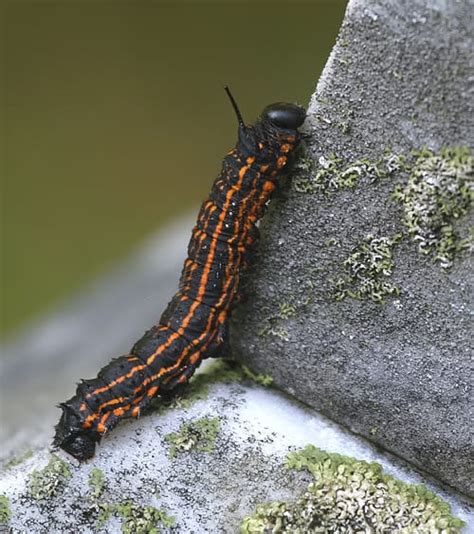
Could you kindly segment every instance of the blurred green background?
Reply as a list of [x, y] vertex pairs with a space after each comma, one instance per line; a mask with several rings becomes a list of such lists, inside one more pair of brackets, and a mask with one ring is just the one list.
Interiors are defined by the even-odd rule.
[[236, 120], [222, 87], [229, 83], [247, 121], [252, 121], [264, 106], [279, 99], [307, 103], [337, 35], [347, 1], [341, 0], [298, 2], [108, 2], [80, 1], [39, 2], [11, 1], [4, 4], [3, 30], [4, 72], [1, 77], [4, 94], [5, 157], [3, 173], [2, 336], [21, 329], [24, 322], [42, 313], [129, 253], [134, 245], [178, 214], [195, 207], [205, 197], [218, 171], [222, 157], [236, 140]]

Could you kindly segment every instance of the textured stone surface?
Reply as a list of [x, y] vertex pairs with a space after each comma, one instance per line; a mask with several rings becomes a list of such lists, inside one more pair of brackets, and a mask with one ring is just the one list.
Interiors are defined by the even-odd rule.
[[[61, 451], [51, 465], [51, 452], [42, 447], [16, 465], [0, 470], [0, 495], [8, 496], [11, 532], [45, 533], [86, 532], [153, 532], [152, 527], [158, 527], [160, 532], [175, 533], [236, 533], [244, 517], [253, 513], [257, 504], [276, 500], [292, 501], [304, 492], [311, 478], [307, 473], [298, 473], [284, 468], [284, 460], [289, 451], [302, 448], [309, 443], [328, 450], [380, 463], [388, 473], [408, 482], [424, 481], [419, 475], [322, 417], [281, 393], [271, 391], [247, 381], [219, 382], [220, 371], [215, 382], [207, 382], [207, 388], [196, 388], [197, 397], [192, 405], [181, 403], [162, 412], [151, 412], [137, 420], [125, 422], [104, 439], [93, 461], [80, 465]], [[211, 447], [189, 444], [173, 456], [169, 433], [182, 433], [183, 425], [207, 418], [219, 418], [219, 430]], [[453, 495], [446, 495], [437, 488], [432, 488], [452, 505], [452, 514], [467, 523], [464, 533], [474, 526], [473, 512]], [[167, 521], [156, 521], [163, 513], [174, 518], [174, 527], [167, 527]], [[2, 529], [2, 502], [0, 502], [0, 532], [7, 531]], [[459, 528], [445, 531], [457, 533]]]
[[[237, 312], [232, 331], [234, 354], [261, 372], [271, 373], [278, 385], [352, 430], [365, 436], [467, 494], [473, 495], [472, 448], [473, 439], [472, 352], [469, 312], [472, 307], [472, 263], [465, 253], [457, 256], [448, 271], [430, 255], [418, 254], [416, 245], [406, 234], [402, 207], [390, 196], [397, 183], [404, 186], [408, 174], [397, 168], [378, 180], [372, 164], [386, 154], [410, 156], [410, 151], [426, 145], [436, 153], [444, 146], [473, 145], [471, 97], [469, 93], [472, 7], [471, 1], [411, 0], [355, 0], [350, 2], [340, 35], [310, 105], [306, 128], [310, 135], [307, 158], [290, 185], [272, 205], [263, 223], [259, 260], [247, 291], [253, 296]], [[337, 302], [331, 287], [345, 273], [343, 264], [369, 236], [384, 240], [401, 233], [405, 236], [393, 248], [381, 279], [397, 289], [384, 295], [384, 303], [347, 297]], [[331, 165], [331, 153], [341, 160], [340, 169], [358, 161], [354, 188], [342, 188], [347, 174], [321, 192], [315, 174]], [[456, 230], [464, 235], [472, 219], [472, 211], [455, 222]]]

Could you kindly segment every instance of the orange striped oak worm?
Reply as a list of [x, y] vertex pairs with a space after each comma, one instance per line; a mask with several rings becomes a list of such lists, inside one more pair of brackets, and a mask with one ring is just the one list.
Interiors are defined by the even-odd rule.
[[137, 417], [155, 397], [168, 394], [189, 380], [204, 358], [223, 356], [226, 350], [228, 321], [232, 309], [241, 296], [240, 280], [249, 263], [258, 235], [257, 221], [261, 218], [272, 195], [291, 165], [292, 156], [301, 139], [298, 129], [304, 122], [306, 113], [302, 107], [288, 103], [277, 103], [267, 106], [253, 125], [246, 125], [230, 90], [225, 88], [238, 119], [238, 140], [236, 146], [224, 158], [221, 172], [213, 184], [209, 197], [202, 205], [188, 247], [188, 255], [181, 274], [178, 290], [163, 313], [158, 323], [134, 344], [129, 354], [114, 359], [99, 371], [97, 378], [81, 381], [73, 397], [60, 405], [62, 412], [53, 443], [82, 462], [94, 456], [96, 443], [124, 417]]

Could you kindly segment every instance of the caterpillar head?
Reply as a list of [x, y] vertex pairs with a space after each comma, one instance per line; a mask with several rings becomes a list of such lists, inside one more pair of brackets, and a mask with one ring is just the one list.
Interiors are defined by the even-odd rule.
[[100, 436], [96, 431], [83, 429], [81, 423], [81, 419], [77, 414], [73, 407], [63, 403], [60, 406], [63, 411], [60, 421], [55, 427], [56, 431], [55, 437], [53, 442], [53, 446], [61, 448], [81, 462], [92, 458], [94, 455], [96, 443], [100, 440]]
[[270, 122], [274, 127], [292, 130], [297, 130], [303, 123], [306, 117], [306, 113], [305, 109], [295, 104], [282, 102], [278, 102], [265, 107], [261, 115], [261, 120]]
[[[283, 102], [278, 102], [265, 107], [260, 117], [260, 121], [270, 123], [273, 127], [291, 130], [297, 130], [303, 123], [306, 117], [306, 110], [302, 107], [295, 104]], [[238, 106], [229, 88], [226, 85], [225, 90], [235, 111], [240, 128], [245, 130], [245, 124]]]

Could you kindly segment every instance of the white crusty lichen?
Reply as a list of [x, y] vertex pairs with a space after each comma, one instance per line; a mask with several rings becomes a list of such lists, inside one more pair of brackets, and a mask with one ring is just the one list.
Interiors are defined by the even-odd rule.
[[287, 469], [308, 470], [314, 479], [305, 492], [292, 502], [276, 502], [258, 505], [254, 514], [244, 519], [240, 529], [241, 534], [285, 533], [289, 534], [379, 532], [398, 532], [402, 533], [425, 532], [444, 534], [458, 534], [465, 523], [452, 516], [449, 505], [422, 485], [409, 485], [384, 473], [380, 465], [320, 450], [312, 445], [308, 445], [303, 450], [291, 453], [287, 457]]
[[332, 293], [334, 298], [339, 301], [349, 297], [360, 300], [371, 300], [378, 303], [383, 303], [386, 297], [400, 295], [400, 289], [389, 280], [394, 267], [393, 254], [393, 247], [400, 242], [402, 237], [400, 233], [390, 237], [376, 237], [370, 233], [363, 242], [357, 245], [343, 263], [344, 273], [341, 277], [332, 280]]
[[309, 157], [302, 157], [296, 162], [293, 183], [294, 189], [299, 193], [328, 195], [344, 189], [354, 189], [360, 182], [367, 183], [373, 183], [389, 177], [396, 171], [402, 168], [404, 164], [404, 157], [390, 154], [385, 155], [377, 161], [372, 161], [366, 158], [359, 159], [352, 162], [346, 163], [334, 154], [319, 157], [317, 169]]
[[352, 162], [346, 162], [335, 154], [320, 157], [317, 164], [307, 156], [303, 156], [296, 162], [293, 183], [294, 189], [300, 193], [328, 195], [343, 190], [352, 189], [361, 184], [370, 184], [389, 177], [404, 176], [403, 183], [396, 185], [391, 197], [403, 206], [402, 224], [406, 229], [406, 235], [415, 242], [420, 253], [431, 256], [445, 269], [450, 269], [456, 256], [474, 249], [474, 229], [460, 229], [457, 223], [471, 209], [474, 198], [474, 160], [468, 147], [459, 146], [442, 148], [438, 153], [425, 148], [414, 151], [410, 155], [396, 154], [387, 149], [384, 155], [374, 162], [364, 157]]
[[472, 251], [474, 242], [472, 232], [462, 237], [454, 225], [472, 206], [474, 198], [474, 159], [466, 147], [443, 148], [438, 154], [425, 148], [413, 153], [414, 159], [409, 169], [408, 179], [405, 185], [398, 185], [393, 192], [393, 198], [402, 204], [404, 211], [403, 222], [411, 239], [417, 243], [418, 251], [423, 254], [432, 256], [445, 269], [450, 268], [456, 255], [465, 251]]

